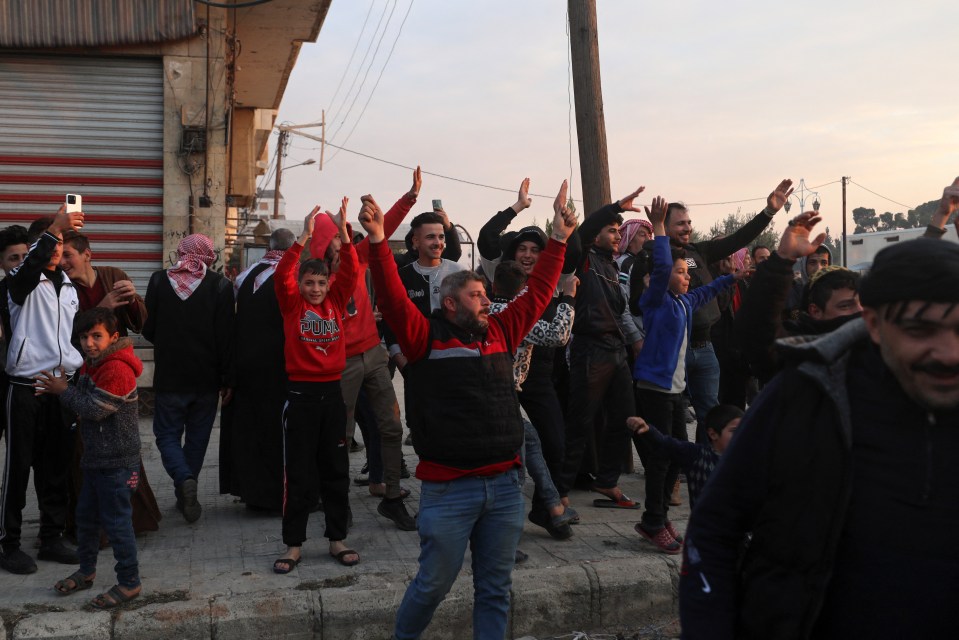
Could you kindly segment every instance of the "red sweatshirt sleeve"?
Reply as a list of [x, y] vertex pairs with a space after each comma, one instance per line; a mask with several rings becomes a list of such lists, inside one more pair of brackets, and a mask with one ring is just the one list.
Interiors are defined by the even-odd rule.
[[294, 242], [292, 246], [286, 250], [276, 268], [274, 275], [274, 287], [280, 310], [284, 312], [294, 309], [300, 296], [296, 276], [297, 267], [303, 247], [298, 243]]
[[396, 265], [387, 242], [383, 242], [370, 245], [370, 265], [374, 287], [377, 293], [377, 305], [395, 335], [403, 353], [410, 363], [422, 358], [427, 351], [429, 335], [429, 320], [420, 312], [409, 298], [398, 274]]
[[340, 309], [344, 309], [352, 296], [356, 285], [359, 268], [357, 256], [352, 243], [342, 244], [340, 251], [340, 265], [328, 294], [332, 303]]
[[501, 312], [495, 316], [504, 328], [512, 349], [516, 349], [541, 316], [551, 299], [562, 268], [566, 249], [566, 245], [551, 238], [548, 242], [546, 249], [542, 252], [527, 282], [527, 290], [518, 296]]
[[[410, 193], [406, 193], [387, 211], [384, 217], [384, 228], [385, 236], [387, 240], [392, 236], [418, 199]], [[370, 250], [370, 245], [369, 238], [366, 238], [356, 245], [357, 258], [362, 266], [369, 262]]]

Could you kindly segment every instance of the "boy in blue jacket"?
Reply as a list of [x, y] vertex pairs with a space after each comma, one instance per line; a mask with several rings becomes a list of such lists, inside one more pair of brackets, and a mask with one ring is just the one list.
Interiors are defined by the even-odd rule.
[[[654, 230], [653, 268], [649, 286], [639, 301], [648, 337], [633, 369], [644, 419], [663, 433], [683, 440], [687, 439], [682, 393], [686, 387], [685, 356], [689, 342], [692, 314], [737, 280], [744, 277], [745, 272], [723, 276], [706, 285], [689, 291], [690, 278], [685, 254], [682, 249], [671, 248], [665, 230], [667, 202], [658, 195], [646, 211]], [[683, 545], [676, 539], [679, 534], [668, 519], [669, 495], [679, 473], [679, 465], [671, 461], [661, 448], [644, 445], [646, 449], [646, 508], [641, 521], [636, 527], [638, 533], [668, 554], [680, 554]]]

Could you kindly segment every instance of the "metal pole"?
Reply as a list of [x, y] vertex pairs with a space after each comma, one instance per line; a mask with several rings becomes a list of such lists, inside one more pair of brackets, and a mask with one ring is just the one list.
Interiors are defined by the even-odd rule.
[[842, 266], [847, 268], [847, 205], [846, 190], [847, 184], [850, 179], [849, 177], [843, 176], [841, 180], [842, 186]]

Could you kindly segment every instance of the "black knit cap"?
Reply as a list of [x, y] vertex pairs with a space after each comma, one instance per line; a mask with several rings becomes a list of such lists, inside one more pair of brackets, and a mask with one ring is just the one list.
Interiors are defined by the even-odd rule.
[[506, 259], [515, 259], [515, 253], [520, 243], [524, 241], [531, 241], [537, 244], [541, 250], [545, 248], [547, 243], [547, 238], [545, 232], [537, 226], [528, 226], [519, 230], [514, 237], [510, 239], [509, 243], [503, 252]]
[[913, 300], [937, 303], [959, 303], [959, 245], [945, 240], [917, 239], [903, 242], [886, 248], [877, 254], [870, 271], [863, 279], [859, 288], [860, 303], [864, 306], [876, 308], [886, 304]]

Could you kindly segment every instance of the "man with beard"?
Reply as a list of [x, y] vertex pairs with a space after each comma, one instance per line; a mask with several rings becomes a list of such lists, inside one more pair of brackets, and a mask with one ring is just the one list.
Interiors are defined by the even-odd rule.
[[441, 284], [441, 308], [425, 319], [406, 295], [385, 241], [382, 212], [370, 196], [365, 196], [359, 219], [371, 239], [370, 262], [380, 307], [408, 358], [406, 381], [410, 396], [416, 400], [407, 410], [415, 416], [410, 422], [420, 460], [416, 474], [423, 483], [418, 524], [421, 541], [420, 567], [398, 610], [394, 637], [403, 640], [420, 637], [460, 571], [467, 546], [471, 546], [474, 589], [473, 635], [477, 638], [504, 638], [510, 602], [511, 572], [522, 527], [524, 502], [519, 471], [519, 452], [523, 439], [523, 425], [514, 387], [511, 356], [550, 301], [561, 271], [566, 239], [575, 227], [575, 216], [565, 207], [567, 186], [565, 181], [554, 203], [553, 235], [529, 278], [527, 290], [502, 312], [492, 317], [480, 276], [468, 270], [448, 275]]
[[[792, 192], [792, 180], [785, 179], [767, 197], [766, 207], [751, 220], [733, 233], [720, 239], [691, 243], [692, 225], [687, 207], [681, 203], [670, 202], [666, 222], [666, 232], [674, 246], [685, 250], [691, 280], [690, 289], [705, 285], [713, 280], [708, 265], [734, 253], [752, 243], [771, 222], [775, 214], [781, 209]], [[686, 360], [688, 391], [698, 420], [697, 441], [701, 443], [709, 443], [705, 432], [704, 419], [709, 410], [718, 403], [720, 369], [710, 338], [710, 329], [721, 316], [717, 301], [712, 301], [695, 312]]]
[[680, 614], [684, 638], [719, 640], [735, 638], [949, 638], [959, 622], [953, 587], [959, 580], [959, 550], [953, 542], [959, 522], [959, 484], [954, 467], [959, 448], [959, 247], [952, 243], [913, 240], [882, 249], [859, 288], [863, 316], [819, 338], [795, 337], [781, 342], [790, 362], [769, 384], [745, 416], [736, 435], [691, 515], [680, 582]]

